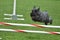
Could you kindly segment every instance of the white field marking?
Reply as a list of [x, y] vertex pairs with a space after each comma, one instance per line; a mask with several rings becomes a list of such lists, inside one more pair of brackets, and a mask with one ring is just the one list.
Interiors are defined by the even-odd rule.
[[60, 34], [60, 32], [51, 32], [43, 31], [39, 31], [27, 30], [20, 30], [8, 29], [0, 29], [0, 31], [5, 31], [16, 32], [23, 32], [34, 33], [38, 33], [49, 34]]
[[35, 27], [39, 27], [37, 26], [41, 27], [42, 26], [42, 27], [51, 28], [60, 28], [60, 26], [55, 26], [47, 25], [39, 25], [35, 26], [37, 25], [28, 24], [24, 24], [12, 23], [4, 23], [6, 24], [18, 26], [26, 26]]
[[[3, 14], [6, 16], [14, 16], [11, 14]], [[17, 15], [17, 17], [23, 17], [23, 15]]]
[[[12, 18], [3, 18], [6, 20], [12, 20]], [[17, 20], [24, 20], [24, 18], [17, 18]]]

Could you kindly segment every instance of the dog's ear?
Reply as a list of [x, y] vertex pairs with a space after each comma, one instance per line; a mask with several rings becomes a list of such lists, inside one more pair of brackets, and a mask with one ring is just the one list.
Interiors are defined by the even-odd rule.
[[33, 8], [36, 8], [36, 6], [33, 6]]
[[40, 10], [40, 6], [37, 10], [39, 11]]

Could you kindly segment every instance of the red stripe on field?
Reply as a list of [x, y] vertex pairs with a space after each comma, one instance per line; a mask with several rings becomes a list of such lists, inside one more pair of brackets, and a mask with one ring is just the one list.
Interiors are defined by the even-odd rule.
[[48, 32], [51, 34], [57, 34], [59, 33], [53, 32]]
[[0, 22], [0, 24], [6, 24], [4, 22]]
[[16, 30], [16, 32], [25, 32], [22, 30]]
[[6, 24], [5, 22], [0, 22], [0, 24], [8, 26], [12, 26], [10, 24]]
[[3, 24], [7, 26], [11, 26], [13, 25], [7, 24]]
[[43, 26], [39, 26], [38, 24], [30, 24], [37, 27], [44, 28]]

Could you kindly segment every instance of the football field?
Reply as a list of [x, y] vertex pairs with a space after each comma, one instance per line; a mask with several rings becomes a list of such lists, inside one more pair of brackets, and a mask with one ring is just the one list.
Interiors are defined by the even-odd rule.
[[[5, 17], [11, 17], [9, 16], [4, 16], [4, 14], [12, 14], [13, 12], [13, 2], [15, 1], [11, 0], [0, 0], [0, 22], [4, 22], [13, 23], [17, 23], [30, 24], [37, 24], [44, 25], [44, 23], [39, 22], [35, 22], [31, 20], [30, 13], [34, 5], [36, 5], [36, 6], [41, 8], [41, 12], [42, 11], [48, 10], [49, 15], [51, 16], [53, 20], [53, 24], [52, 25], [60, 26], [60, 1], [58, 0], [17, 0], [16, 3], [17, 1], [16, 9], [16, 13], [21, 15], [22, 14], [24, 19], [26, 20], [4, 20]], [[49, 34], [41, 34], [31, 33], [27, 33], [13, 32], [6, 32], [0, 31], [0, 38], [3, 38], [1, 39], [0, 40], [60, 40], [60, 35], [55, 35], [51, 34], [53, 35]], [[37, 28], [26, 26], [28, 27], [20, 26], [12, 26], [0, 25], [0, 30], [1, 28], [12, 29], [16, 29], [29, 30], [35, 30], [39, 31], [37, 30], [46, 31], [56, 31], [60, 32], [60, 27], [59, 29], [55, 28]]]

